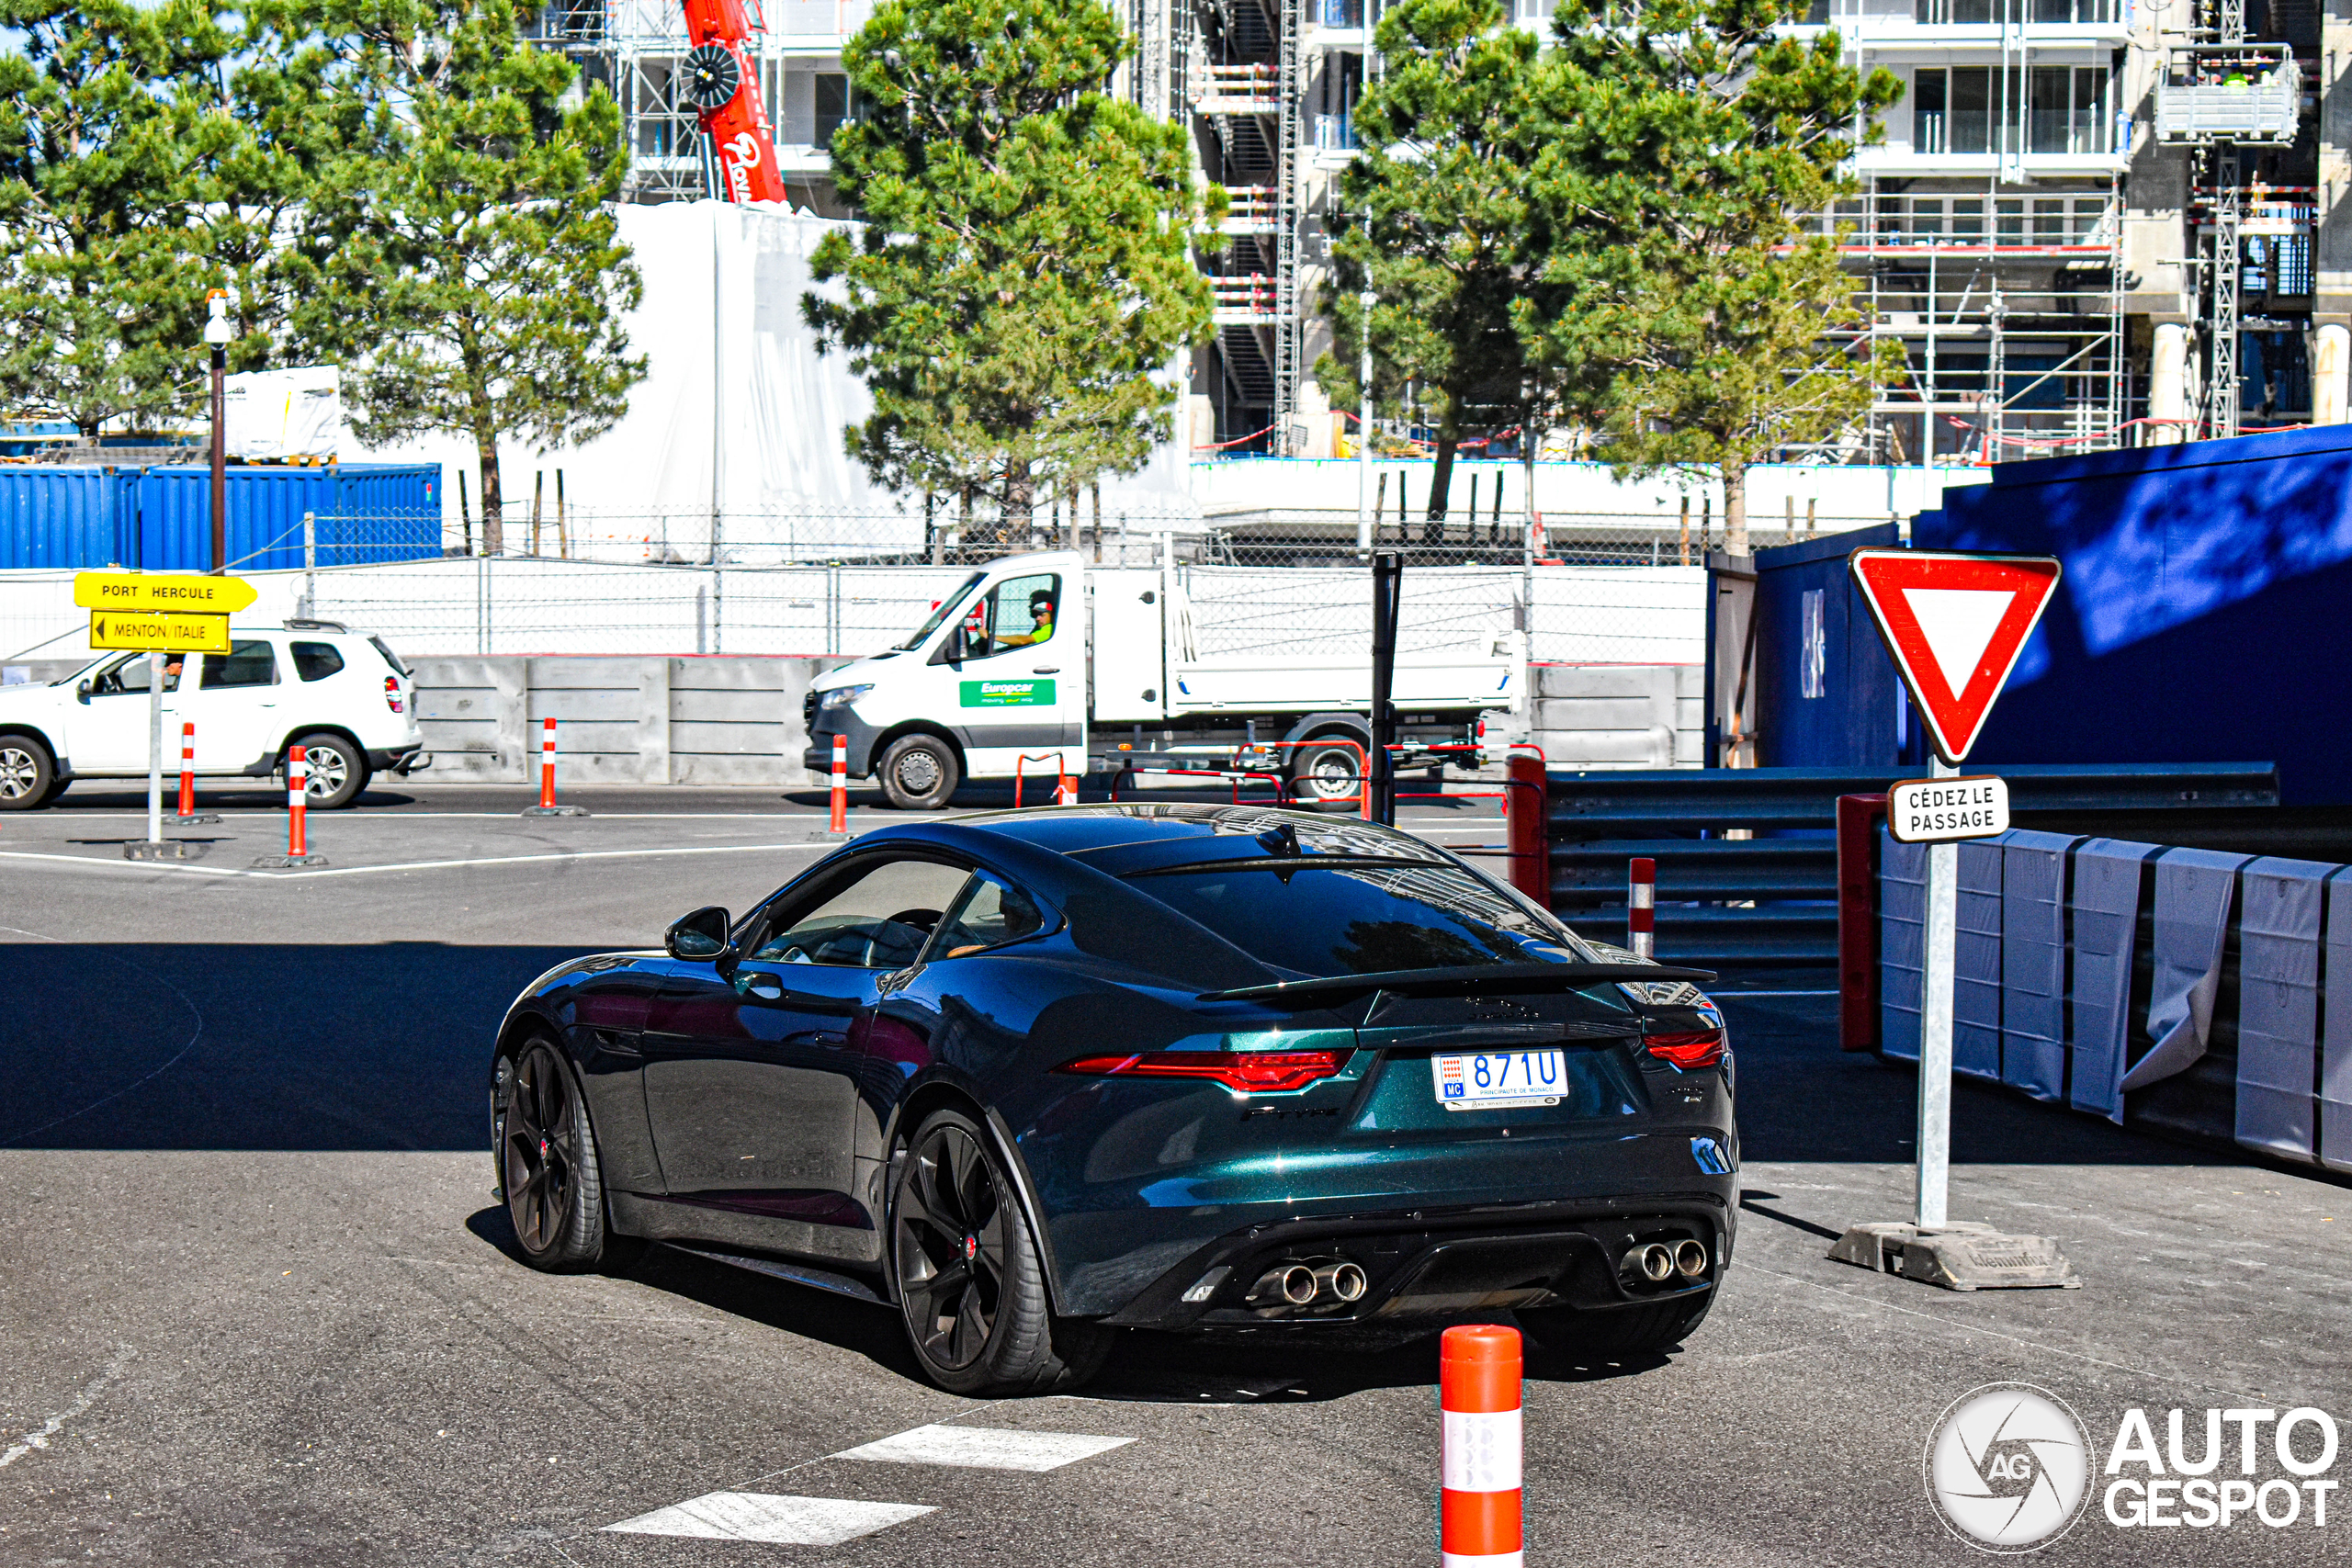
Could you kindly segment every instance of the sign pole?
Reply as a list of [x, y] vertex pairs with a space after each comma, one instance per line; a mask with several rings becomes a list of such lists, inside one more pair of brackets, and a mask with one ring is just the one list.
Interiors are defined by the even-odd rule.
[[[1922, 1233], [1946, 1225], [1951, 1092], [1956, 940], [1957, 841], [1927, 845], [1925, 942], [1918, 1081], [1915, 1224]], [[1958, 769], [1938, 759], [1930, 771], [1935, 778], [1954, 777]]]
[[148, 652], [150, 695], [150, 758], [146, 840], [152, 844], [161, 842], [162, 764], [164, 724], [163, 684], [167, 653], [160, 649]]

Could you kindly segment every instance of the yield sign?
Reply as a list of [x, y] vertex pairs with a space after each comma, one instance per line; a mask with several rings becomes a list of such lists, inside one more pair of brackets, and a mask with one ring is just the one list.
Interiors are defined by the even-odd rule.
[[2053, 558], [1862, 548], [1849, 556], [1849, 569], [1928, 728], [1935, 751], [1948, 763], [1957, 764], [1967, 755], [2060, 579], [2062, 564]]

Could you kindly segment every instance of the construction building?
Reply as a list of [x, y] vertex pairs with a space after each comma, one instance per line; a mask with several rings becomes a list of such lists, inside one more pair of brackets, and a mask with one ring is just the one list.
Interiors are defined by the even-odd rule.
[[[1819, 461], [1941, 467], [2345, 419], [2345, 377], [2352, 366], [2352, 249], [2328, 209], [2345, 190], [2349, 127], [2323, 122], [2320, 106], [2352, 18], [2324, 17], [2312, 0], [1817, 0], [1799, 36], [1834, 28], [1855, 64], [1894, 72], [1905, 92], [1855, 164], [1860, 194], [1815, 223], [1846, 225], [1846, 253], [1865, 290], [1872, 336], [1901, 342], [1910, 376], [1882, 389], [1863, 424], [1807, 457]], [[1314, 312], [1329, 258], [1324, 218], [1354, 146], [1353, 109], [1369, 70], [1379, 0], [1113, 0], [1139, 46], [1115, 90], [1193, 127], [1204, 176], [1231, 192], [1224, 250], [1200, 255], [1215, 293], [1215, 340], [1196, 355], [1184, 432], [1193, 447], [1329, 455], [1334, 423], [1310, 367], [1329, 339]], [[630, 199], [699, 197], [717, 188], [692, 107], [677, 86], [686, 35], [675, 0], [562, 0], [542, 13], [540, 35], [613, 86], [634, 155]], [[766, 0], [759, 71], [792, 200], [821, 215], [845, 215], [830, 184], [826, 143], [853, 106], [839, 51], [871, 12], [871, 0]], [[1513, 0], [1517, 26], [1547, 27], [1548, 0]]]

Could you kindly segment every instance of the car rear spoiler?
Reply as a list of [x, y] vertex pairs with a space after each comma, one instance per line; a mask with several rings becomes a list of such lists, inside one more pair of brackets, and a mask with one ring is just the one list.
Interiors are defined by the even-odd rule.
[[1520, 993], [1572, 990], [1611, 982], [1713, 982], [1715, 972], [1648, 964], [1568, 963], [1451, 966], [1380, 972], [1283, 982], [1203, 993], [1196, 998], [1203, 1002], [1242, 1001], [1321, 1005], [1377, 991], [1401, 995], [1449, 995]]

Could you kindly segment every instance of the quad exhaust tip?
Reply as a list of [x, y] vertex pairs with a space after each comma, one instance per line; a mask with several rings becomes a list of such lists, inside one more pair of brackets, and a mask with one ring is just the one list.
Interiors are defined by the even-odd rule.
[[1314, 1271], [1317, 1297], [1343, 1303], [1352, 1303], [1362, 1299], [1367, 1288], [1366, 1275], [1359, 1265], [1345, 1260], [1327, 1264]]
[[1318, 1289], [1317, 1271], [1302, 1263], [1279, 1264], [1261, 1276], [1250, 1292], [1251, 1296], [1269, 1304], [1284, 1304], [1295, 1307], [1309, 1304], [1316, 1298]]
[[1664, 1244], [1650, 1243], [1629, 1249], [1623, 1259], [1623, 1271], [1651, 1284], [1663, 1284], [1674, 1277], [1677, 1266], [1674, 1250]]
[[1708, 1265], [1708, 1252], [1704, 1245], [1695, 1240], [1684, 1240], [1676, 1247], [1674, 1256], [1677, 1271], [1686, 1280], [1698, 1280], [1705, 1274]]

